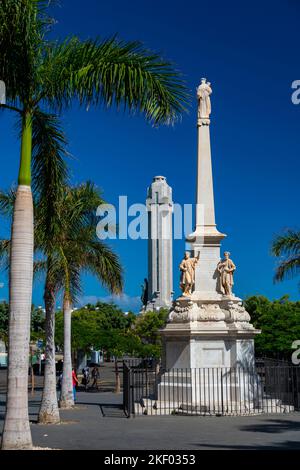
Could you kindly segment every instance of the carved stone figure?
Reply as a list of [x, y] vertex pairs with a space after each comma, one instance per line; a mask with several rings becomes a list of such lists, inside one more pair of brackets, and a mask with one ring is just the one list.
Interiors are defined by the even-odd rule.
[[146, 306], [149, 299], [148, 297], [149, 297], [148, 281], [146, 277], [144, 280], [144, 284], [141, 286], [142, 290], [141, 300], [144, 307], [145, 306]]
[[191, 258], [189, 252], [185, 252], [185, 254], [184, 258], [180, 264], [179, 269], [180, 267], [181, 274], [180, 283], [180, 287], [182, 291], [182, 295], [185, 296], [190, 296], [192, 292], [192, 288], [194, 284], [195, 276], [195, 269], [196, 265], [199, 260], [199, 253], [197, 258]]
[[209, 97], [212, 92], [211, 85], [208, 81], [207, 83], [205, 78], [201, 78], [201, 84], [199, 85], [197, 89], [198, 107], [198, 120], [205, 119], [209, 119], [209, 117], [211, 113], [211, 104], [210, 97]]
[[222, 293], [223, 294], [229, 296], [233, 295], [232, 294], [233, 278], [233, 274], [236, 268], [235, 264], [233, 262], [230, 258], [230, 254], [229, 252], [225, 252], [224, 254], [224, 258], [218, 263], [217, 268], [218, 271], [220, 275], [220, 289]]

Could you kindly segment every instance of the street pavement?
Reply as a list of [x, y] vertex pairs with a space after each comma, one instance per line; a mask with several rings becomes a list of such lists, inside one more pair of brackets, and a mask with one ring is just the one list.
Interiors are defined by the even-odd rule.
[[[115, 450], [177, 450], [226, 449], [230, 450], [239, 449], [260, 449], [264, 450], [287, 449], [300, 449], [300, 413], [238, 417], [139, 416], [127, 419], [122, 410], [122, 394], [116, 394], [110, 391], [113, 387], [113, 375], [108, 366], [100, 384], [100, 392], [78, 392], [76, 407], [71, 410], [61, 411], [62, 424], [58, 425], [37, 425], [37, 418], [41, 393], [41, 383], [32, 397], [29, 392], [30, 416], [33, 441], [35, 446], [56, 449], [74, 449], [90, 450], [94, 449]], [[0, 370], [0, 434], [2, 429], [5, 409], [5, 373]]]

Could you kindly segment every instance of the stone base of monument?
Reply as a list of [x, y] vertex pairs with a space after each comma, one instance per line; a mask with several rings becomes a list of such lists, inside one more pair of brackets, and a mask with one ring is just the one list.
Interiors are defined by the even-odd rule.
[[170, 415], [213, 416], [218, 416], [222, 415], [227, 416], [241, 416], [258, 415], [266, 413], [270, 414], [291, 413], [295, 411], [293, 406], [282, 403], [281, 399], [276, 399], [267, 397], [263, 397], [262, 403], [258, 406], [245, 407], [243, 404], [238, 404], [223, 408], [219, 406], [208, 408], [206, 404], [197, 403], [191, 404], [178, 401], [169, 401], [146, 398], [143, 399], [143, 407], [138, 401], [134, 405], [134, 411], [137, 416], [142, 414], [155, 416]]
[[234, 296], [228, 297], [213, 292], [208, 300], [208, 293], [202, 294], [198, 292], [190, 297], [180, 297], [174, 303], [169, 315], [167, 326], [161, 331], [163, 342], [163, 352], [161, 372], [151, 395], [145, 395], [135, 406], [136, 414], [161, 415], [172, 414], [205, 415], [244, 415], [266, 413], [281, 413], [293, 411], [293, 407], [285, 404], [278, 398], [272, 398], [266, 395], [262, 381], [255, 368], [254, 337], [259, 333], [250, 322], [250, 317], [243, 306], [241, 299]]
[[217, 293], [211, 294], [211, 298], [205, 293], [195, 293], [190, 297], [180, 297], [175, 300], [169, 315], [167, 326], [161, 331], [163, 342], [163, 367], [166, 369], [222, 367], [242, 367], [250, 369], [254, 369], [254, 336], [261, 332], [255, 329], [250, 322], [250, 317], [239, 298], [234, 296], [227, 297]]
[[278, 411], [279, 402], [270, 403], [264, 393], [260, 379], [255, 371], [254, 338], [260, 331], [256, 330], [250, 322], [250, 317], [243, 306], [241, 299], [233, 295], [228, 297], [218, 293], [196, 292], [190, 297], [181, 297], [175, 300], [169, 315], [167, 326], [161, 331], [163, 342], [162, 370], [167, 371], [161, 375], [157, 388], [156, 400], [145, 399], [144, 404], [152, 414], [170, 414], [174, 413], [193, 414], [248, 414], [265, 412], [267, 407], [269, 411]]

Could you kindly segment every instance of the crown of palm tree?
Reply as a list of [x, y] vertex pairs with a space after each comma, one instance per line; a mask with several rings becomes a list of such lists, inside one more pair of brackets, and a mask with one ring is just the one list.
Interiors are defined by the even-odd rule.
[[2, 0], [0, 10], [0, 76], [6, 85], [8, 104], [3, 107], [19, 110], [30, 110], [41, 104], [51, 107], [57, 111], [72, 104], [72, 100], [76, 98], [84, 105], [124, 106], [134, 112], [139, 111], [144, 113], [147, 119], [155, 124], [174, 122], [185, 109], [188, 98], [188, 94], [181, 76], [171, 63], [162, 59], [159, 55], [146, 50], [139, 42], [123, 42], [114, 37], [103, 40], [98, 39], [81, 41], [78, 37], [70, 37], [61, 42], [47, 40], [48, 34], [55, 21], [47, 14], [47, 8], [50, 2], [42, 0]]

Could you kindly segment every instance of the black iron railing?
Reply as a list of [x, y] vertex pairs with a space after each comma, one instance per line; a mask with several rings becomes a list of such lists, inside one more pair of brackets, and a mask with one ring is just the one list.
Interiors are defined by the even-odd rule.
[[127, 416], [136, 415], [167, 415], [171, 414], [204, 415], [248, 415], [262, 413], [280, 413], [296, 411], [300, 411], [300, 366], [262, 366], [249, 369], [241, 367], [221, 368], [216, 367], [196, 369], [178, 369], [164, 370], [158, 362], [154, 360], [142, 359], [138, 360], [124, 361], [124, 410]]

